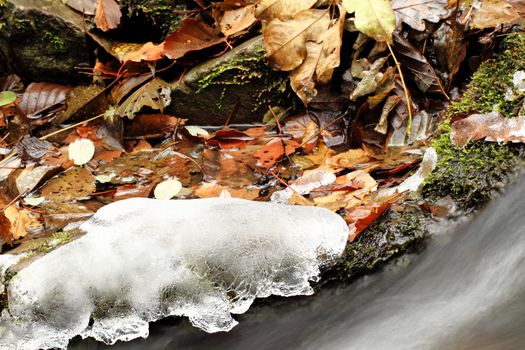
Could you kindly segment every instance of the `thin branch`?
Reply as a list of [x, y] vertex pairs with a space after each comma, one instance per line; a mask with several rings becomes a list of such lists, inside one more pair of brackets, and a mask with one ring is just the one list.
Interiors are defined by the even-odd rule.
[[413, 119], [411, 102], [409, 92], [405, 82], [404, 76], [402, 72], [401, 65], [397, 59], [390, 43], [386, 42], [387, 45], [396, 65], [398, 72], [400, 76], [401, 82], [404, 90], [407, 107], [408, 115], [408, 120], [406, 134], [409, 135], [411, 134], [412, 124], [412, 117]]

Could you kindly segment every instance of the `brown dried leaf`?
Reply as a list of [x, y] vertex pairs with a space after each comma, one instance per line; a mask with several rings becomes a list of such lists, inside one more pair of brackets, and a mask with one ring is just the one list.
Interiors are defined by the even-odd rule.
[[66, 94], [73, 88], [67, 86], [49, 83], [31, 83], [22, 96], [22, 99], [18, 107], [21, 112], [30, 119], [35, 119], [41, 117], [41, 114], [63, 103], [66, 99]]
[[133, 51], [134, 50], [127, 51], [123, 56], [121, 60], [123, 63], [131, 61], [133, 62], [150, 61], [156, 61], [162, 59], [164, 55], [164, 43], [156, 45], [149, 41], [139, 48]]
[[97, 6], [97, 0], [67, 0], [66, 5], [67, 5], [76, 10], [86, 15], [92, 16], [95, 15], [95, 11]]
[[165, 56], [171, 59], [177, 59], [182, 57], [188, 53], [188, 52], [201, 50], [225, 42], [226, 38], [217, 36], [211, 27], [210, 27], [205, 23], [189, 17], [182, 20], [182, 25], [165, 39], [164, 46], [164, 52]]
[[255, 158], [258, 160], [257, 165], [263, 168], [268, 169], [272, 167], [275, 163], [283, 159], [283, 157], [290, 155], [301, 145], [294, 140], [284, 140], [277, 138], [270, 141], [254, 154]]
[[98, 0], [97, 7], [95, 13], [95, 22], [97, 27], [103, 31], [109, 31], [110, 29], [114, 29], [119, 26], [122, 15], [119, 5], [115, 0]]
[[402, 21], [417, 31], [424, 31], [426, 28], [425, 20], [436, 24], [442, 19], [448, 16], [450, 12], [448, 6], [449, 0], [391, 0], [392, 7], [395, 13], [398, 25], [398, 27]]
[[95, 180], [91, 173], [85, 167], [74, 167], [48, 181], [43, 187], [41, 191], [42, 196], [51, 201], [59, 203], [64, 203], [76, 200], [84, 199], [96, 191]]
[[288, 19], [292, 18], [304, 10], [310, 9], [318, 0], [262, 0], [256, 4], [256, 17], [263, 19], [274, 19], [272, 18]]
[[171, 100], [171, 85], [165, 81], [159, 78], [156, 78], [145, 84], [128, 97], [117, 109], [117, 114], [122, 117], [126, 117], [132, 120], [139, 111], [146, 106], [156, 110], [160, 110], [162, 113], [166, 106], [170, 104]]
[[227, 0], [225, 1], [212, 3], [212, 14], [216, 23], [218, 23], [222, 33], [227, 37], [238, 33], [245, 30], [254, 24], [256, 20], [255, 15], [255, 5], [244, 1], [232, 0]]
[[525, 2], [521, 0], [485, 0], [483, 1], [477, 1], [477, 6], [474, 7], [472, 13], [472, 18], [469, 24], [470, 28], [479, 29], [492, 28], [498, 25], [508, 23], [512, 23], [524, 17], [525, 11]]
[[433, 68], [422, 53], [406, 39], [395, 32], [393, 36], [394, 40], [394, 50], [396, 51], [396, 55], [401, 64], [401, 67], [409, 71], [410, 74], [405, 74], [405, 76], [412, 78], [420, 90], [424, 93], [441, 93], [439, 78]]

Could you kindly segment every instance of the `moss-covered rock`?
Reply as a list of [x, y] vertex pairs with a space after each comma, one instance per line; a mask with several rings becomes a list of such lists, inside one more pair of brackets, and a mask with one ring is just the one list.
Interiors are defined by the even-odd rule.
[[441, 128], [440, 134], [433, 140], [432, 145], [437, 151], [439, 158], [437, 167], [425, 183], [423, 190], [424, 196], [431, 201], [450, 195], [462, 209], [476, 209], [488, 201], [497, 189], [502, 188], [518, 167], [523, 164], [523, 146], [517, 145], [490, 143], [482, 141], [472, 142], [462, 148], [458, 148], [452, 145], [450, 138], [450, 128], [447, 121]]
[[[439, 158], [438, 166], [425, 184], [423, 191], [424, 196], [431, 200], [450, 195], [462, 209], [475, 209], [487, 202], [498, 188], [502, 188], [518, 167], [523, 166], [525, 148], [520, 144], [500, 144], [481, 141], [472, 142], [462, 148], [455, 147], [450, 141], [450, 119], [446, 119], [441, 126], [439, 132], [431, 144], [437, 151]], [[516, 117], [523, 105], [523, 99], [510, 100], [505, 98], [507, 91], [513, 87], [512, 79], [515, 72], [519, 70], [525, 70], [525, 35], [519, 34], [511, 34], [503, 40], [500, 50], [495, 54], [494, 58], [484, 62], [473, 76], [461, 100], [452, 104], [449, 113], [449, 118], [458, 113], [478, 112], [487, 113], [495, 110], [499, 111], [506, 117]]]
[[342, 257], [337, 265], [327, 273], [327, 279], [347, 280], [356, 276], [373, 271], [392, 258], [406, 252], [408, 250], [417, 248], [423, 241], [426, 236], [426, 232], [425, 227], [428, 220], [427, 215], [422, 211], [414, 207], [405, 206], [403, 211], [398, 212], [390, 210], [368, 228], [353, 242], [348, 244]]
[[0, 4], [0, 71], [16, 73], [29, 81], [50, 81], [68, 83], [82, 79], [86, 79], [84, 75], [80, 75], [75, 67], [89, 65], [91, 54], [84, 31], [84, 22], [82, 15], [72, 10], [60, 0], [2, 0]]
[[125, 31], [127, 36], [132, 36], [129, 34], [137, 34], [142, 40], [147, 41], [149, 40], [158, 41], [162, 40], [165, 36], [180, 26], [182, 21], [196, 5], [195, 1], [185, 0], [121, 0], [120, 5], [125, 15], [123, 19], [123, 31]]
[[185, 74], [183, 79], [175, 85], [172, 95], [172, 103], [167, 111], [180, 117], [189, 118], [191, 123], [215, 125], [223, 125], [233, 111], [232, 123], [260, 122], [267, 111], [269, 105], [291, 107], [299, 101], [289, 86], [288, 74], [272, 70], [266, 63], [265, 54], [261, 37], [256, 37], [220, 57], [204, 63], [197, 66]]
[[521, 107], [522, 101], [518, 100], [512, 101], [505, 99], [505, 94], [509, 88], [513, 86], [512, 79], [515, 72], [521, 70], [525, 70], [525, 36], [521, 33], [515, 33], [507, 36], [503, 41], [499, 49], [492, 59], [485, 61], [474, 74], [463, 96], [459, 102], [451, 104], [451, 113], [466, 113], [475, 111], [481, 113], [486, 113], [497, 110], [507, 117], [515, 116]]

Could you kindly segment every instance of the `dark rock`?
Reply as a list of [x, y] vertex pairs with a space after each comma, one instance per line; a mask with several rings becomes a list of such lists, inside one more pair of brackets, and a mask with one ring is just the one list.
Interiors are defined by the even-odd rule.
[[91, 50], [88, 46], [84, 30], [85, 24], [81, 14], [76, 12], [58, 0], [0, 0], [0, 71], [18, 74], [28, 81], [45, 81], [65, 83], [71, 83], [87, 77], [80, 75], [75, 67], [90, 65]]
[[241, 45], [229, 52], [217, 58], [198, 65], [185, 74], [182, 80], [175, 85], [172, 95], [172, 104], [167, 108], [167, 112], [179, 117], [190, 119], [191, 124], [220, 125], [224, 124], [230, 114], [234, 113], [230, 123], [240, 123], [261, 122], [269, 106], [293, 107], [299, 103], [297, 98], [289, 86], [288, 74], [272, 70], [266, 63], [264, 49], [262, 45], [262, 37], [256, 37]]

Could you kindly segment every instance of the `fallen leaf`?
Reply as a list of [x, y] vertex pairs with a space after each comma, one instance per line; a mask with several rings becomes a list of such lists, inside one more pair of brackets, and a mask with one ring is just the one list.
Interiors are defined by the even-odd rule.
[[203, 198], [214, 198], [223, 196], [226, 194], [233, 198], [238, 198], [250, 200], [256, 200], [259, 196], [260, 190], [255, 187], [245, 187], [237, 188], [225, 186], [220, 185], [211, 183], [203, 182], [195, 189], [194, 194], [196, 197]]
[[14, 102], [15, 102], [17, 97], [15, 93], [11, 91], [3, 91], [1, 92], [0, 93], [0, 107], [8, 105]]
[[233, 0], [212, 3], [212, 14], [216, 22], [219, 26], [224, 36], [228, 37], [247, 29], [256, 22], [255, 13], [255, 5], [243, 1]]
[[87, 139], [79, 139], [71, 143], [68, 147], [68, 153], [69, 159], [73, 161], [75, 165], [83, 165], [90, 161], [93, 157], [95, 153], [95, 145], [91, 140]]
[[228, 151], [222, 150], [218, 151], [207, 149], [205, 149], [202, 154], [202, 170], [203, 180], [207, 182], [214, 182], [220, 185], [232, 187], [237, 186], [243, 186], [251, 185], [257, 182], [257, 177], [254, 171], [246, 164], [233, 157]]
[[359, 82], [354, 90], [350, 96], [350, 98], [354, 101], [361, 97], [368, 95], [375, 92], [378, 86], [378, 82], [382, 79], [382, 73], [379, 72], [387, 60], [387, 57], [377, 59], [371, 66], [369, 71], [364, 72], [363, 79]]
[[482, 1], [476, 1], [471, 6], [473, 7], [472, 14], [472, 18], [469, 23], [469, 27], [475, 29], [493, 28], [501, 24], [514, 22], [522, 18], [525, 12], [525, 3], [520, 0], [486, 0]]
[[204, 137], [208, 137], [209, 135], [208, 131], [205, 130], [200, 127], [192, 125], [188, 125], [190, 126], [184, 126], [184, 127], [188, 132], [191, 136], [200, 137], [198, 136]]
[[216, 146], [222, 148], [240, 148], [254, 141], [254, 138], [241, 131], [233, 129], [221, 129], [214, 134], [211, 138], [207, 139], [206, 143], [211, 146]]
[[465, 118], [451, 124], [451, 140], [454, 145], [458, 147], [463, 147], [470, 141], [485, 139], [485, 141], [498, 142], [514, 142], [525, 143], [525, 117], [523, 116], [512, 118], [506, 118], [498, 112], [491, 112], [487, 114], [473, 114]]
[[42, 187], [41, 196], [55, 203], [67, 203], [73, 200], [77, 200], [84, 199], [96, 191], [95, 180], [89, 171], [83, 167], [73, 167], [61, 174], [52, 178]]
[[392, 204], [399, 200], [401, 196], [395, 196], [384, 201], [377, 203], [373, 202], [360, 206], [348, 209], [345, 214], [345, 219], [349, 227], [349, 231], [348, 242], [353, 242], [358, 236], [361, 233], [381, 216], [386, 210], [390, 208]]
[[131, 61], [133, 62], [150, 61], [156, 61], [162, 59], [164, 55], [164, 43], [158, 44], [158, 45], [151, 43], [153, 42], [148, 42], [136, 50], [131, 50], [126, 52], [123, 56], [121, 60], [123, 63]]
[[289, 155], [295, 152], [295, 151], [300, 145], [299, 143], [293, 140], [285, 140], [277, 138], [270, 141], [254, 154], [255, 158], [258, 160], [257, 165], [263, 168], [268, 169], [272, 167], [276, 162], [280, 161], [284, 157]]
[[303, 11], [311, 8], [318, 0], [260, 0], [256, 5], [256, 17], [263, 19], [271, 19], [276, 18], [285, 19], [289, 19], [294, 17], [298, 14]]
[[115, 0], [99, 0], [95, 12], [95, 22], [97, 27], [103, 31], [109, 31], [110, 29], [114, 29], [119, 26], [122, 15], [119, 5]]
[[27, 88], [22, 96], [20, 104], [19, 103], [18, 108], [27, 118], [32, 119], [39, 118], [43, 113], [52, 109], [64, 103], [66, 99], [67, 93], [73, 89], [69, 86], [67, 86], [49, 83], [31, 83]]
[[374, 39], [379, 42], [383, 42], [392, 43], [392, 33], [396, 26], [396, 18], [391, 4], [389, 0], [343, 0], [343, 5], [349, 14], [355, 12], [355, 27], [361, 32]]
[[177, 59], [182, 57], [189, 52], [201, 50], [227, 41], [224, 37], [218, 37], [213, 30], [213, 29], [203, 22], [187, 16], [182, 22], [181, 26], [166, 38], [164, 44], [164, 52], [165, 56], [171, 59]]
[[127, 125], [125, 133], [127, 138], [151, 138], [162, 137], [173, 132], [178, 128], [182, 128], [185, 122], [185, 119], [183, 119], [163, 114], [143, 114], [134, 118], [132, 122]]
[[156, 199], [167, 200], [171, 199], [179, 193], [182, 187], [181, 182], [176, 179], [171, 179], [158, 183], [154, 190], [154, 195]]
[[49, 155], [56, 152], [55, 147], [50, 142], [43, 140], [37, 138], [32, 136], [27, 135], [15, 145], [14, 148], [18, 155], [24, 160], [39, 161], [46, 155]]
[[394, 33], [394, 48], [397, 58], [400, 62], [403, 69], [408, 70], [410, 74], [405, 74], [406, 77], [411, 77], [419, 88], [424, 93], [441, 93], [440, 82], [438, 77], [433, 68], [422, 53], [406, 39], [400, 35]]
[[133, 119], [137, 113], [141, 111], [143, 107], [148, 107], [163, 112], [164, 108], [171, 103], [171, 85], [160, 78], [155, 78], [142, 86], [129, 96], [117, 109], [117, 114], [122, 117], [126, 117], [130, 119]]
[[398, 25], [402, 22], [407, 24], [414, 29], [418, 31], [424, 31], [426, 28], [426, 21], [433, 23], [437, 23], [442, 19], [447, 17], [450, 12], [448, 5], [449, 5], [449, 0], [392, 0], [392, 7], [395, 13]]
[[77, 11], [78, 11], [86, 15], [92, 16], [95, 15], [95, 11], [97, 7], [97, 0], [67, 0], [66, 4]]

